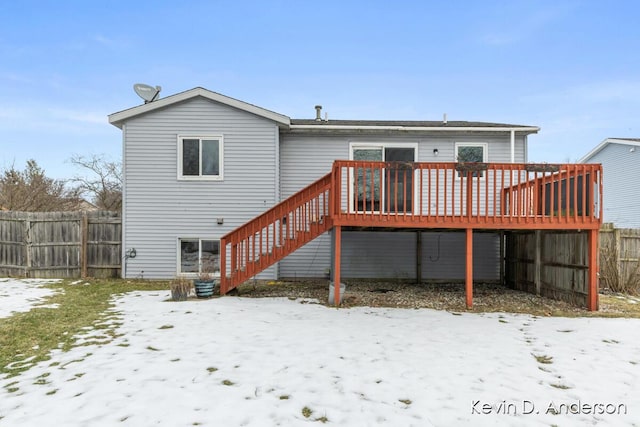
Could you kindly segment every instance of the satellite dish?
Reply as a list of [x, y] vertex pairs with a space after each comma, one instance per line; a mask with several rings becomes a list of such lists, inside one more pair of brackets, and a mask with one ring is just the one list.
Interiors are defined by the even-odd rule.
[[135, 92], [139, 96], [147, 103], [151, 102], [156, 100], [161, 90], [161, 86], [155, 86], [155, 88], [151, 86], [142, 83], [138, 83], [133, 86]]

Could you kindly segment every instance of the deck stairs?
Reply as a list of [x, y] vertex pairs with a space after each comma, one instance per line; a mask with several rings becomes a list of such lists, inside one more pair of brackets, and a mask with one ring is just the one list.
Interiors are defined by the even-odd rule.
[[[274, 264], [330, 229], [333, 225], [329, 215], [331, 184], [331, 173], [324, 176], [270, 209], [222, 237], [221, 242], [221, 271], [227, 273], [221, 274], [220, 293], [225, 294]], [[230, 268], [226, 267], [226, 261], [230, 261]]]
[[335, 160], [331, 172], [221, 238], [220, 255], [220, 292], [225, 294], [334, 227], [353, 227], [359, 229], [403, 229], [523, 230], [598, 230], [602, 223], [602, 166], [598, 164], [553, 164], [393, 162]]

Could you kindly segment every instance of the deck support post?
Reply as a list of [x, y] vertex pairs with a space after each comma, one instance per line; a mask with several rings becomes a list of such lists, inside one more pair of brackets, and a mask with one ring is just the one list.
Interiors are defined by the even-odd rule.
[[418, 284], [422, 284], [422, 231], [418, 230], [416, 233], [416, 280]]
[[588, 280], [587, 303], [587, 309], [590, 311], [597, 311], [599, 307], [598, 294], [598, 249], [599, 229], [592, 229], [588, 231]]
[[337, 307], [340, 305], [340, 298], [341, 264], [341, 226], [335, 226], [334, 229], [334, 259], [333, 272], [334, 294], [334, 306]]
[[220, 295], [225, 295], [227, 291], [226, 263], [226, 259], [227, 247], [226, 241], [223, 237], [220, 242], [219, 252], [220, 260]]
[[499, 271], [500, 278], [499, 278], [501, 286], [505, 286], [505, 262], [506, 264], [505, 255], [505, 232], [502, 230], [500, 230], [499, 235], [500, 244], [499, 245], [499, 263], [500, 273]]
[[534, 280], [536, 295], [541, 296], [541, 285], [542, 253], [542, 230], [535, 230], [535, 243], [534, 266]]
[[466, 258], [465, 279], [465, 283], [466, 305], [467, 309], [471, 309], [473, 304], [473, 228], [466, 228]]

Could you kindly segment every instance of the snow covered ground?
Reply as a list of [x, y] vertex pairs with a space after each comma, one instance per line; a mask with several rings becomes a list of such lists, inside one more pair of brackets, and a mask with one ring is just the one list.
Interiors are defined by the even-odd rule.
[[[22, 312], [29, 311], [34, 305], [41, 305], [45, 298], [54, 294], [55, 290], [41, 287], [44, 284], [57, 282], [58, 280], [52, 279], [48, 280], [44, 279], [24, 279], [20, 280], [4, 278], [0, 278], [0, 318], [7, 317], [16, 312]], [[53, 308], [56, 305], [46, 305]]]
[[640, 425], [640, 319], [538, 318], [526, 315], [453, 313], [428, 310], [369, 308], [334, 309], [300, 300], [223, 298], [203, 301], [167, 302], [168, 292], [133, 292], [117, 299], [112, 322], [122, 322], [117, 331], [122, 335], [109, 344], [80, 346], [68, 352], [56, 352], [51, 359], [16, 377], [0, 380], [0, 426], [35, 426], [48, 425], [81, 426], [293, 426], [322, 424], [348, 426], [417, 426], [498, 425], [531, 426]]

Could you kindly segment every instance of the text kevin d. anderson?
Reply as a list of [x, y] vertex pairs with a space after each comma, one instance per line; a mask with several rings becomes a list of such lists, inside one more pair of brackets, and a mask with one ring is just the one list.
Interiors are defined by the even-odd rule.
[[530, 400], [489, 402], [478, 400], [472, 400], [471, 405], [471, 414], [478, 415], [526, 415], [543, 414], [566, 415], [576, 415], [580, 414], [589, 415], [626, 415], [628, 410], [627, 405], [623, 403], [603, 402], [590, 402], [576, 401], [564, 402], [550, 401], [543, 404], [538, 404]]

